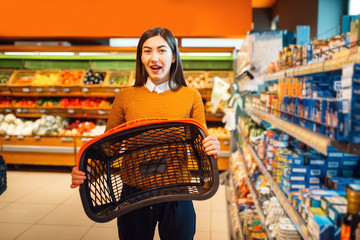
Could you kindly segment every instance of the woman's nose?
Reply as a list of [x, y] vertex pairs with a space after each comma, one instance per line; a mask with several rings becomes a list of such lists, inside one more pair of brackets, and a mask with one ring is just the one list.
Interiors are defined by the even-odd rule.
[[158, 61], [158, 53], [154, 51], [151, 56], [151, 61]]

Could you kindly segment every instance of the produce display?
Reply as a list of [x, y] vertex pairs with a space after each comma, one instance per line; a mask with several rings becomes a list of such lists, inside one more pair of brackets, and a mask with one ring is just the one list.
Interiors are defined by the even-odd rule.
[[43, 73], [36, 73], [34, 77], [34, 81], [33, 79], [32, 84], [34, 86], [54, 86], [56, 83], [59, 77], [59, 74], [55, 73], [45, 74], [47, 73], [41, 74]]
[[83, 105], [82, 106], [86, 108], [92, 108], [109, 109], [110, 107], [110, 102], [103, 98], [99, 98], [94, 97], [90, 98], [87, 98], [83, 101]]
[[105, 80], [106, 72], [97, 71], [89, 70], [85, 75], [84, 77], [83, 84], [86, 85], [103, 84], [104, 78]]
[[82, 106], [82, 102], [84, 101], [80, 98], [62, 98], [59, 103], [60, 108], [61, 107], [68, 108], [81, 108]]
[[10, 97], [2, 97], [1, 95], [0, 100], [0, 107], [9, 107], [11, 106], [12, 98]]
[[70, 136], [97, 136], [103, 134], [105, 131], [106, 125], [104, 121], [98, 120], [96, 124], [94, 122], [88, 121], [84, 121], [76, 120], [74, 121], [68, 125], [63, 130], [59, 132], [59, 135]]
[[210, 135], [217, 136], [219, 138], [230, 138], [230, 131], [227, 130], [223, 127], [215, 127], [217, 128], [213, 127], [215, 128], [208, 128], [208, 131]]
[[125, 74], [117, 73], [113, 73], [115, 74], [111, 74], [111, 76], [110, 76], [108, 81], [108, 85], [128, 85], [129, 83], [129, 75], [124, 73]]
[[0, 84], [6, 84], [10, 78], [12, 74], [12, 72], [0, 72]]
[[0, 134], [15, 135], [55, 135], [64, 128], [68, 124], [68, 120], [64, 118], [58, 116], [44, 115], [43, 114], [41, 118], [34, 121], [26, 120], [21, 119], [16, 117], [15, 115], [11, 114], [3, 115], [5, 114], [0, 114]]
[[82, 70], [75, 70], [71, 71], [67, 70], [63, 70], [57, 82], [58, 85], [79, 85], [81, 82], [84, 71]]
[[35, 108], [36, 106], [36, 102], [38, 101], [34, 98], [22, 98], [15, 100], [15, 102], [13, 106], [16, 108]]
[[39, 98], [36, 103], [36, 106], [41, 108], [45, 108], [58, 107], [59, 105], [60, 99], [58, 98]]
[[34, 79], [34, 75], [28, 75], [26, 76], [22, 76], [16, 80], [15, 85], [31, 85]]
[[198, 72], [200, 73], [194, 72], [184, 72], [185, 76], [185, 80], [189, 88], [190, 87], [199, 89], [204, 88], [206, 88], [207, 87], [206, 82], [206, 77], [205, 72]]

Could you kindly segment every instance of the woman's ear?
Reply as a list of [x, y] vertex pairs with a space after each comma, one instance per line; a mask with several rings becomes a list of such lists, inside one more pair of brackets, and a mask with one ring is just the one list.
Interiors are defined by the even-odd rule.
[[172, 62], [173, 64], [176, 60], [176, 53], [173, 53], [172, 58]]

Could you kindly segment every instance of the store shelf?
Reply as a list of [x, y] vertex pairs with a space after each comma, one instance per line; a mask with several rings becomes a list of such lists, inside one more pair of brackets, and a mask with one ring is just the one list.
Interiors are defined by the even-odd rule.
[[237, 235], [235, 231], [236, 227], [237, 226], [232, 226], [233, 232], [232, 231], [233, 239], [236, 240], [241, 240], [245, 239], [244, 236], [243, 229], [243, 225], [242, 227], [241, 222], [239, 216], [239, 210], [236, 202], [235, 195], [235, 185], [233, 181], [234, 177], [233, 176], [232, 170], [230, 170], [230, 174], [229, 178], [230, 180], [229, 185], [232, 189], [234, 194], [230, 196], [231, 198], [231, 203], [234, 203], [235, 205], [236, 210], [237, 214], [236, 213], [237, 219], [235, 219], [239, 224], [239, 231], [240, 239], [237, 238]]
[[360, 63], [360, 53], [345, 55], [332, 59], [316, 63], [309, 64], [292, 68], [287, 69], [276, 73], [266, 75], [265, 81], [271, 81], [276, 80], [280, 78], [287, 77], [295, 77], [307, 75], [333, 71], [337, 71], [341, 70], [343, 66], [353, 63]]
[[273, 126], [278, 128], [299, 140], [312, 147], [323, 154], [327, 155], [328, 146], [331, 146], [331, 139], [327, 137], [307, 129], [279, 118], [275, 116], [262, 111], [257, 109], [248, 107], [246, 110], [249, 116], [254, 117], [263, 121], [269, 122]]
[[285, 195], [284, 193], [279, 186], [273, 179], [269, 172], [266, 169], [262, 162], [257, 155], [257, 154], [253, 148], [247, 141], [245, 138], [238, 129], [239, 134], [241, 137], [244, 144], [246, 144], [246, 145], [258, 166], [263, 175], [267, 181], [272, 190], [277, 197], [279, 201], [282, 205], [285, 211], [288, 215], [291, 220], [304, 240], [310, 239], [310, 235], [306, 224], [304, 220], [299, 213], [292, 205]]
[[[247, 166], [243, 157], [242, 152], [240, 155], [241, 161], [244, 166], [246, 175], [245, 177], [247, 185], [249, 188], [250, 194], [251, 194], [256, 208], [262, 224], [266, 231], [267, 235], [267, 239], [271, 240], [271, 234], [268, 229], [268, 228], [265, 223], [265, 216], [262, 209], [261, 205], [258, 199], [258, 194], [253, 185], [249, 174], [249, 170]], [[238, 148], [241, 152], [241, 148], [238, 144]]]
[[345, 142], [336, 141], [324, 135], [315, 132], [296, 124], [287, 121], [279, 118], [273, 115], [251, 107], [247, 107], [246, 110], [247, 114], [257, 123], [260, 124], [262, 120], [269, 123], [273, 126], [276, 127], [308, 145], [324, 155], [327, 156], [328, 152], [328, 149], [333, 147], [337, 149], [342, 152], [350, 154], [360, 155], [360, 144]]

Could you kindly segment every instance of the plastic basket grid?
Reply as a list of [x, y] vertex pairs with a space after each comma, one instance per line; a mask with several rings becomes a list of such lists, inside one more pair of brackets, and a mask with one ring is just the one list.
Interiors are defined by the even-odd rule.
[[7, 179], [6, 174], [7, 168], [5, 164], [0, 164], [0, 196], [7, 188]]
[[205, 135], [195, 125], [183, 123], [168, 123], [155, 124], [143, 126], [141, 130], [130, 129], [117, 136], [109, 136], [88, 147], [83, 153], [79, 168], [87, 174], [88, 178], [80, 189], [85, 211], [91, 219], [100, 222], [108, 221], [137, 208], [156, 203], [174, 200], [200, 200], [209, 198], [216, 192], [218, 185], [218, 177], [213, 173], [217, 171], [215, 159], [209, 157], [204, 151], [202, 141]]

